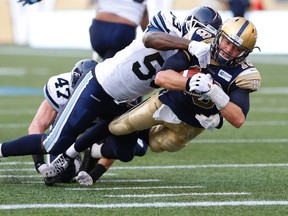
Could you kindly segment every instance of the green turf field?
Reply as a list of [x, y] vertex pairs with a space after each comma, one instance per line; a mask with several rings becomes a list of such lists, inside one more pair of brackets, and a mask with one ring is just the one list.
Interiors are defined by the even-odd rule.
[[[242, 215], [288, 215], [288, 209], [288, 102], [287, 97], [288, 93], [287, 76], [288, 56], [279, 56], [254, 56], [250, 58], [261, 72], [263, 80], [261, 91], [251, 94], [251, 110], [245, 125], [239, 129], [234, 129], [227, 122], [221, 130], [207, 131], [197, 138], [185, 149], [176, 153], [153, 153], [149, 151], [143, 158], [136, 158], [130, 163], [124, 163], [118, 162], [93, 187], [81, 187], [77, 183], [67, 184], [58, 184], [53, 187], [46, 187], [41, 176], [35, 172], [31, 156], [3, 158], [0, 162], [0, 215], [91, 215], [160, 216], [217, 215], [221, 216]], [[22, 47], [12, 47], [0, 46], [0, 142], [17, 138], [27, 133], [27, 128], [43, 98], [42, 89], [48, 78], [53, 75], [71, 70], [75, 62], [83, 58], [88, 58], [92, 55], [90, 51], [68, 50], [35, 50]]]

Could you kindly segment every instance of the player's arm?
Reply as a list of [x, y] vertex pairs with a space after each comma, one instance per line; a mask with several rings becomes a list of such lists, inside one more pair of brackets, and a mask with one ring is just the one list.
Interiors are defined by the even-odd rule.
[[44, 133], [54, 121], [56, 117], [57, 113], [57, 112], [49, 103], [46, 99], [41, 103], [41, 104], [28, 129], [28, 133], [31, 134], [35, 134]]
[[143, 35], [142, 40], [146, 48], [153, 48], [159, 50], [183, 49], [188, 49], [188, 46], [191, 41], [187, 39], [182, 38], [182, 27], [180, 21], [174, 15], [171, 11], [160, 11], [153, 16], [148, 25], [146, 30]]
[[232, 84], [231, 89], [232, 89], [229, 95], [230, 100], [228, 104], [222, 109], [220, 111], [224, 118], [231, 124], [236, 128], [240, 128], [244, 123], [250, 107], [250, 96], [249, 98], [250, 93], [256, 91], [260, 88], [260, 84], [261, 78], [260, 73], [252, 65], [249, 69], [245, 70], [240, 74], [236, 77], [235, 83]]
[[220, 110], [221, 115], [232, 125], [236, 128], [240, 128], [244, 123], [246, 118], [245, 117], [244, 113], [243, 113], [241, 108], [239, 106], [232, 102], [228, 102], [228, 103], [224, 108]]
[[159, 50], [163, 50], [182, 49], [187, 50], [189, 45], [191, 41], [187, 39], [181, 37], [170, 35], [164, 32], [158, 31], [149, 31], [144, 34], [142, 39], [145, 46], [145, 47], [149, 48], [153, 48]]
[[147, 7], [146, 7], [144, 11], [142, 19], [140, 25], [142, 30], [145, 31], [145, 29], [146, 29], [149, 22], [149, 17]]
[[155, 84], [166, 89], [175, 90], [179, 90], [183, 91], [187, 90], [187, 86], [189, 83], [189, 79], [188, 77], [184, 77], [183, 75], [178, 72], [180, 72], [190, 67], [190, 65], [194, 65], [195, 61], [197, 61], [198, 60], [194, 57], [190, 57], [192, 56], [186, 51], [180, 50], [178, 52], [166, 60], [160, 71], [156, 74], [155, 79]]

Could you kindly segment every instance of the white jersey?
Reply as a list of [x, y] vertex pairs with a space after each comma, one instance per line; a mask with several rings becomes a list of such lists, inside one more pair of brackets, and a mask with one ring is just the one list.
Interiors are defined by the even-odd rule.
[[[128, 100], [132, 100], [140, 96], [142, 96], [152, 92], [156, 87], [154, 81], [156, 73], [160, 70], [162, 66], [167, 59], [179, 50], [161, 51], [145, 47], [141, 39], [139, 40], [135, 39], [131, 44], [121, 51], [117, 52], [115, 56], [104, 61], [98, 64], [95, 69], [95, 74], [99, 83], [100, 83], [105, 91], [116, 100], [121, 101]], [[175, 35], [182, 36], [181, 27], [179, 29], [180, 23], [172, 13], [163, 11], [155, 15], [148, 26], [148, 28], [154, 28], [175, 36]]]
[[97, 7], [97, 13], [103, 12], [112, 13], [125, 18], [133, 22], [137, 25], [139, 25], [142, 19], [143, 15], [145, 9], [147, 4], [147, 0], [137, 0], [139, 1], [131, 0], [98, 0]]
[[44, 87], [44, 96], [45, 98], [54, 109], [58, 112], [67, 102], [72, 93], [71, 72], [66, 72], [68, 73], [63, 73], [59, 75], [53, 76], [50, 78]]

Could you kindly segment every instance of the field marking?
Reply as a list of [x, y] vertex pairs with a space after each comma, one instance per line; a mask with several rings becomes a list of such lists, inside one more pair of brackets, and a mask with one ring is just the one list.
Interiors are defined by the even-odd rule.
[[178, 193], [172, 194], [134, 194], [116, 195], [103, 195], [103, 197], [118, 198], [118, 197], [123, 198], [142, 198], [161, 197], [169, 197], [188, 196], [225, 196], [244, 195], [251, 195], [251, 193], [241, 192], [227, 192], [207, 193], [203, 192], [205, 193], [184, 193], [176, 194]]
[[245, 126], [258, 126], [256, 127], [263, 126], [284, 126], [288, 125], [288, 121], [246, 121], [245, 124]]
[[140, 166], [122, 167], [111, 167], [110, 169], [120, 170], [127, 169], [131, 170], [132, 169], [176, 169], [185, 169], [210, 168], [230, 168], [257, 167], [287, 167], [288, 165], [288, 164], [208, 164], [206, 165], [190, 165], [164, 166]]
[[152, 208], [175, 207], [208, 207], [231, 206], [263, 206], [288, 205], [288, 201], [284, 200], [276, 201], [270, 201], [252, 200], [250, 201], [231, 201], [209, 202], [164, 202], [142, 203], [123, 203], [101, 204], [61, 204], [57, 203], [53, 204], [22, 204], [24, 205], [19, 204], [13, 205], [14, 204], [8, 205], [0, 205], [0, 210], [30, 209], [43, 208], [41, 209], [48, 208], [93, 208], [104, 209], [127, 208]]
[[198, 139], [191, 141], [194, 143], [260, 143], [288, 143], [288, 139], [286, 138], [282, 138], [278, 139], [210, 139], [196, 140]]
[[99, 187], [97, 188], [82, 188], [84, 187], [76, 188], [65, 188], [65, 190], [74, 191], [94, 191], [111, 190], [139, 190], [156, 189], [189, 189], [202, 188], [206, 188], [206, 186], [149, 186], [147, 187], [122, 187], [104, 188]]
[[0, 175], [0, 178], [35, 178], [42, 177], [43, 179], [43, 176], [39, 175]]
[[[113, 170], [132, 169], [156, 169], [154, 168], [161, 169], [175, 169], [175, 168], [179, 169], [183, 168], [184, 169], [206, 168], [228, 168], [233, 167], [231, 168], [240, 167], [287, 167], [288, 163], [282, 163], [280, 164], [206, 164], [200, 165], [202, 164], [196, 165], [183, 165], [163, 166], [120, 166], [116, 167], [116, 166], [110, 168], [109, 170]], [[0, 166], [15, 165], [20, 165], [18, 164], [25, 165], [31, 165], [35, 163], [31, 162], [8, 162], [0, 161]], [[5, 169], [0, 169], [0, 171], [5, 171]], [[30, 169], [33, 170], [35, 169]]]

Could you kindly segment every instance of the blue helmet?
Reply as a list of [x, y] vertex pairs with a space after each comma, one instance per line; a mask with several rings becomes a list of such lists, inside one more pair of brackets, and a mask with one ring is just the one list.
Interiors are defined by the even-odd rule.
[[207, 29], [209, 31], [215, 34], [222, 24], [222, 19], [219, 13], [213, 9], [209, 7], [205, 6], [200, 6], [190, 11], [185, 18], [184, 21], [182, 28], [183, 28], [183, 35], [184, 35], [194, 27], [203, 27]]
[[84, 59], [79, 61], [75, 64], [75, 65], [71, 72], [71, 78], [72, 88], [74, 88], [77, 82], [82, 75], [83, 74], [90, 71], [93, 68], [98, 64], [95, 60], [88, 59]]

